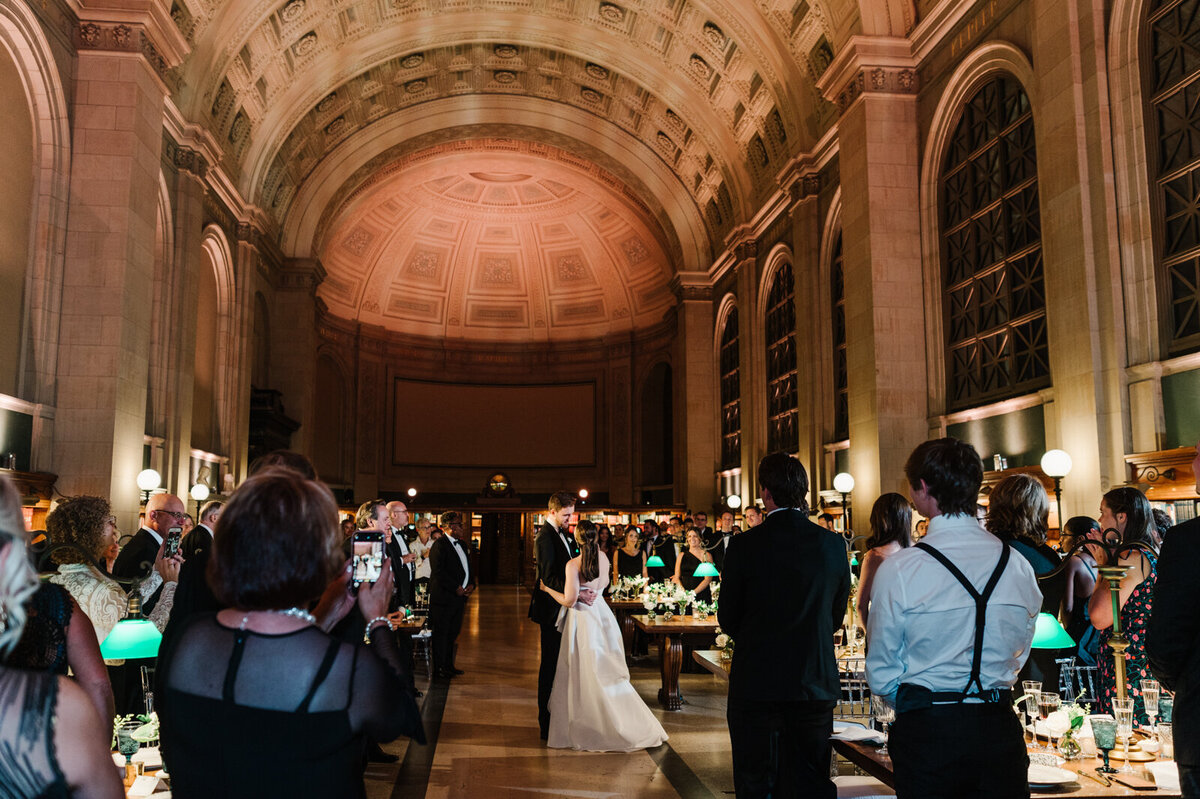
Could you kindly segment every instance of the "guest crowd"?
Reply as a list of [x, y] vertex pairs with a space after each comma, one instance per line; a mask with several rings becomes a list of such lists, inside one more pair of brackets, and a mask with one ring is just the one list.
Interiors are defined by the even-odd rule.
[[[1025, 734], [1012, 710], [1013, 685], [1024, 678], [1057, 690], [1063, 660], [1096, 667], [1095, 712], [1111, 712], [1117, 680], [1112, 651], [1113, 601], [1097, 573], [1113, 557], [1126, 569], [1116, 604], [1126, 640], [1125, 675], [1139, 725], [1148, 723], [1139, 683], [1156, 677], [1175, 696], [1176, 753], [1184, 796], [1200, 796], [1200, 586], [1187, 572], [1200, 556], [1200, 518], [1176, 526], [1135, 487], [1114, 488], [1098, 499], [1097, 518], [1075, 516], [1050, 540], [1049, 499], [1039, 479], [1019, 472], [1001, 479], [980, 507], [983, 463], [971, 445], [946, 437], [917, 446], [904, 467], [910, 496], [887, 492], [873, 501], [860, 565], [848, 563], [854, 535], [828, 514], [809, 518], [807, 471], [792, 455], [769, 455], [756, 474], [761, 504], [716, 515], [713, 528], [705, 511], [597, 528], [595, 545], [611, 565], [611, 582], [630, 577], [674, 582], [707, 603], [720, 583], [719, 623], [735, 642], [727, 710], [737, 796], [836, 796], [828, 770], [833, 710], [842, 695], [833, 641], [837, 630], [865, 629], [867, 681], [896, 711], [890, 743], [898, 795], [908, 797], [1027, 796]], [[428, 608], [433, 671], [444, 680], [461, 674], [454, 657], [467, 601], [476, 588], [469, 531], [456, 510], [411, 524], [405, 503], [372, 500], [342, 520], [332, 495], [303, 456], [282, 451], [262, 458], [229, 500], [201, 506], [194, 526], [180, 497], [150, 495], [139, 530], [122, 545], [108, 500], [87, 496], [62, 499], [45, 520], [48, 542], [31, 548], [13, 486], [0, 479], [0, 743], [0, 795], [120, 797], [123, 789], [110, 759], [110, 718], [154, 708], [175, 797], [362, 796], [364, 763], [390, 757], [377, 746], [401, 736], [425, 742], [413, 676], [412, 607]], [[156, 660], [103, 660], [100, 646], [122, 620], [139, 613], [164, 635]], [[534, 618], [543, 628], [539, 719], [546, 737], [557, 604]], [[1060, 618], [1075, 645], [1062, 651], [1030, 648], [1039, 612]], [[549, 509], [552, 533], [564, 529], [574, 498], [556, 494]], [[720, 576], [696, 575], [711, 563]]]

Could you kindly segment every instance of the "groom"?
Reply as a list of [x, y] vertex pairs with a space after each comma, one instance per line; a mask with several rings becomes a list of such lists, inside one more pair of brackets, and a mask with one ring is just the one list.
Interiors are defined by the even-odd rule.
[[[534, 542], [538, 581], [546, 586], [560, 592], [565, 591], [565, 571], [568, 561], [577, 556], [578, 549], [567, 527], [567, 523], [574, 512], [575, 496], [567, 492], [556, 492], [549, 498], [547, 518], [537, 533]], [[557, 627], [560, 605], [555, 599], [535, 585], [527, 617], [541, 626], [540, 648], [541, 658], [538, 680], [539, 727], [542, 740], [548, 740], [550, 718], [548, 704], [554, 682], [561, 643], [561, 634]], [[579, 600], [590, 606], [595, 598], [594, 592], [581, 587]]]

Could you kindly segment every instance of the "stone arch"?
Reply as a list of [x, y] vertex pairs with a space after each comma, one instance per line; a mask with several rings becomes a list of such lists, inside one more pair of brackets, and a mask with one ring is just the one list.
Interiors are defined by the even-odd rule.
[[863, 34], [870, 36], [906, 37], [916, 25], [916, 8], [913, 0], [858, 0], [857, 4], [860, 16]]
[[816, 358], [820, 376], [819, 403], [822, 444], [836, 432], [836, 397], [830, 393], [835, 390], [834, 337], [834, 324], [832, 303], [833, 263], [837, 238], [842, 229], [842, 190], [840, 185], [835, 191], [821, 229], [821, 239], [818, 258], [818, 298], [815, 303], [820, 321], [817, 337], [819, 348]]
[[[744, 333], [744, 321], [741, 317], [737, 295], [728, 291], [719, 303], [715, 321], [713, 343], [713, 364], [715, 379], [716, 406], [718, 418], [716, 428], [716, 451], [718, 459], [718, 470], [723, 472], [727, 467], [724, 462], [724, 409], [722, 348], [726, 327], [731, 317], [737, 313], [739, 352], [739, 375], [742, 368], [740, 361], [741, 338]], [[740, 450], [745, 451], [746, 439], [744, 428], [744, 415], [739, 414], [739, 426]], [[741, 408], [746, 400], [738, 386], [738, 403]]]
[[36, 402], [54, 404], [55, 394], [70, 168], [70, 127], [65, 94], [57, 64], [37, 18], [27, 5], [19, 0], [0, 0], [0, 45], [11, 57], [23, 82], [33, 124], [34, 168], [28, 253], [29, 262], [24, 291], [27, 322], [23, 326], [22, 334], [28, 342], [29, 359], [18, 392]]
[[974, 50], [961, 61], [947, 82], [937, 106], [926, 140], [922, 156], [920, 179], [920, 217], [924, 305], [929, 310], [925, 315], [926, 341], [940, 344], [926, 347], [929, 414], [943, 414], [947, 407], [946, 367], [944, 354], [945, 326], [940, 310], [943, 306], [943, 283], [941, 271], [941, 234], [939, 218], [940, 174], [948, 143], [958, 122], [960, 111], [981, 86], [998, 73], [1009, 73], [1019, 82], [1029, 99], [1033, 114], [1035, 139], [1040, 131], [1037, 122], [1041, 105], [1033, 67], [1026, 55], [1013, 44], [1006, 42], [990, 42]]
[[[212, 309], [213, 319], [209, 324], [202, 318], [197, 318], [196, 333], [196, 370], [201, 368], [200, 359], [209, 356], [213, 358], [211, 381], [211, 425], [210, 445], [219, 455], [230, 455], [233, 448], [232, 436], [235, 428], [240, 398], [232, 396], [232, 391], [237, 382], [238, 367], [236, 363], [239, 350], [234, 340], [236, 334], [234, 313], [235, 291], [234, 266], [231, 248], [223, 230], [215, 224], [210, 224], [202, 232], [201, 249], [205, 257], [201, 260], [200, 269], [212, 269], [211, 278], [215, 284], [215, 301]], [[193, 401], [203, 401], [202, 393], [206, 387], [201, 384], [202, 374], [194, 371]], [[205, 409], [202, 404], [193, 410], [193, 424], [200, 419]], [[211, 349], [201, 340], [201, 336], [210, 330], [213, 337]], [[198, 281], [209, 279], [209, 274], [198, 274]], [[202, 282], [199, 294], [203, 301], [204, 291]], [[197, 434], [194, 426], [193, 442]]]

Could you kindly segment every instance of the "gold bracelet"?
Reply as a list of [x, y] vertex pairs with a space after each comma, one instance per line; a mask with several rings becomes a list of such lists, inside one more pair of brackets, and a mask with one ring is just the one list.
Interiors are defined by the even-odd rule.
[[394, 624], [388, 616], [378, 616], [367, 622], [363, 638], [365, 644], [371, 644], [370, 633], [377, 623], [382, 623], [387, 625], [390, 632], [395, 630]]

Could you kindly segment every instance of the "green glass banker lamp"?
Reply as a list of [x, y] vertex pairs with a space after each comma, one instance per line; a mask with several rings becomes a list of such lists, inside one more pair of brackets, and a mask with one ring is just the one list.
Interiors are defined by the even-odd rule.
[[154, 624], [141, 616], [141, 599], [135, 588], [130, 597], [127, 617], [119, 621], [99, 647], [103, 659], [108, 660], [151, 658], [157, 656], [162, 640], [162, 636]]
[[715, 577], [721, 575], [714, 563], [705, 561], [700, 563], [694, 571], [693, 574], [694, 577]]
[[662, 568], [666, 566], [662, 558], [656, 554], [649, 556], [646, 565], [649, 568]]
[[1076, 643], [1065, 630], [1053, 614], [1046, 612], [1040, 612], [1037, 617], [1031, 648], [1046, 649], [1061, 649], [1073, 647]]

